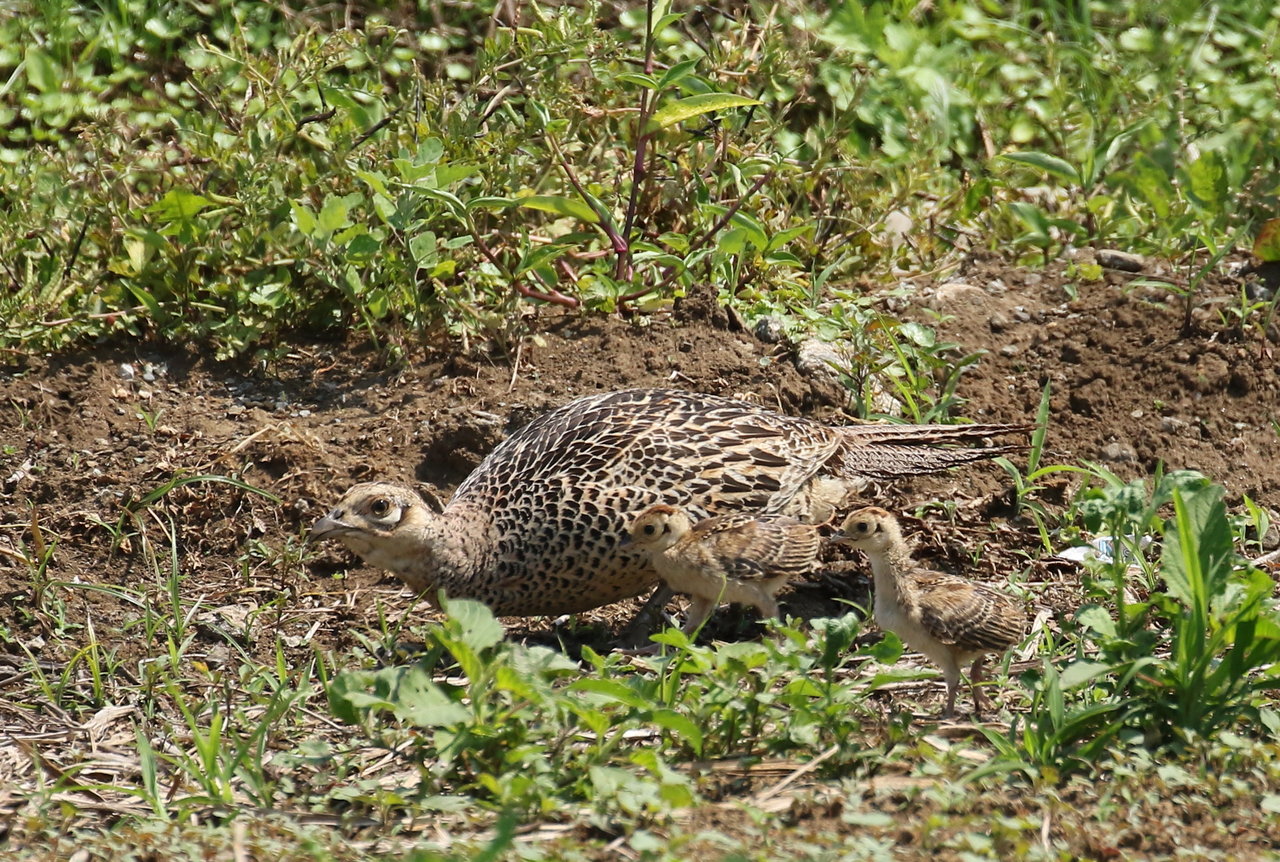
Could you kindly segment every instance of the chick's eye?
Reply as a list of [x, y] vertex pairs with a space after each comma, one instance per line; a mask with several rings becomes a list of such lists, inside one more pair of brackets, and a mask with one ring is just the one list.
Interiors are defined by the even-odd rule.
[[869, 532], [870, 528], [869, 524], [865, 522], [861, 522], [856, 525], [856, 530], [861, 533], [865, 533]]
[[643, 531], [645, 535], [652, 536], [655, 532], [655, 526], [651, 524], [644, 525]]
[[370, 506], [370, 510], [375, 517], [384, 517], [390, 510], [390, 504], [388, 500], [380, 498], [373, 501]]

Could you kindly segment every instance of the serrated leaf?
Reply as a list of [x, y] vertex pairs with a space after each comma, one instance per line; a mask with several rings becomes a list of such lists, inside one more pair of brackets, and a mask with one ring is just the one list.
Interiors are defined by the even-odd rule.
[[1253, 246], [1253, 254], [1265, 262], [1273, 262], [1280, 261], [1280, 218], [1275, 218], [1264, 222], [1255, 239]]
[[580, 199], [549, 195], [533, 195], [517, 200], [520, 207], [550, 212], [565, 216], [573, 217], [592, 224], [599, 222], [599, 217], [593, 209]]
[[760, 101], [748, 97], [726, 93], [710, 93], [691, 96], [668, 103], [654, 113], [649, 124], [651, 130], [665, 128], [698, 116], [730, 108], [760, 105]]

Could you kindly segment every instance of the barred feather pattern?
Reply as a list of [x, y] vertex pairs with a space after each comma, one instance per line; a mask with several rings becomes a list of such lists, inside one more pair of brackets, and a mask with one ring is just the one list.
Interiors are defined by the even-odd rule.
[[911, 426], [907, 425], [830, 426], [807, 419], [783, 415], [745, 401], [676, 390], [636, 389], [585, 396], [540, 416], [497, 446], [459, 487], [442, 513], [433, 513], [411, 489], [387, 483], [364, 483], [351, 488], [335, 508], [313, 526], [312, 537], [338, 539], [370, 564], [392, 571], [416, 590], [484, 600], [497, 614], [521, 616], [577, 612], [638, 595], [658, 582], [648, 555], [619, 544], [636, 514], [657, 503], [679, 506], [695, 520], [727, 513], [786, 514], [805, 522], [826, 521], [848, 493], [869, 479], [893, 479], [967, 463], [1012, 451], [1018, 446], [984, 445], [994, 437], [1026, 434], [1026, 425]]
[[738, 513], [707, 518], [693, 525], [684, 510], [660, 503], [643, 511], [630, 528], [630, 542], [650, 552], [650, 558], [661, 579], [674, 591], [690, 595], [694, 599], [685, 628], [687, 633], [700, 626], [719, 603], [743, 603], [753, 605], [763, 617], [778, 617], [776, 594], [792, 579], [812, 572], [817, 566], [821, 544], [819, 528], [783, 515]]
[[[878, 507], [866, 507], [849, 514], [840, 529], [843, 540], [866, 553], [871, 562], [874, 581], [874, 616], [878, 625], [899, 635], [905, 643], [926, 655], [941, 668], [948, 690], [947, 713], [952, 713], [962, 665], [974, 661], [972, 676], [978, 680], [982, 658], [991, 653], [1000, 653], [1022, 641], [1028, 622], [1025, 608], [1012, 597], [990, 585], [927, 569], [915, 562], [895, 516]], [[975, 687], [975, 710], [979, 706]]]

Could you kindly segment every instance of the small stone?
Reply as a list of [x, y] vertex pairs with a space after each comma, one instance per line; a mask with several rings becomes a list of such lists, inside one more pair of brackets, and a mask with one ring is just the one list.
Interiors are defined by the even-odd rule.
[[1098, 264], [1106, 268], [1128, 272], [1140, 272], [1146, 267], [1146, 262], [1142, 255], [1111, 249], [1100, 249], [1095, 252], [1095, 259]]
[[1025, 323], [1030, 322], [1032, 318], [1029, 312], [1024, 308], [1019, 306], [1014, 309], [1014, 317], [1018, 322]]
[[939, 310], [966, 305], [976, 304], [982, 301], [985, 293], [978, 287], [960, 282], [949, 282], [937, 286], [927, 303], [928, 307]]
[[132, 365], [128, 363], [122, 363], [119, 367], [119, 376], [126, 381], [132, 381], [135, 377], [135, 371]]
[[1117, 463], [1125, 463], [1132, 462], [1137, 460], [1137, 454], [1135, 449], [1127, 443], [1114, 441], [1105, 445], [1101, 452], [1101, 457], [1107, 461]]
[[1020, 348], [1015, 344], [1007, 344], [1001, 348], [999, 352], [1002, 356], [1009, 357], [1015, 356], [1020, 352]]
[[839, 369], [847, 367], [848, 364], [830, 344], [816, 339], [808, 339], [798, 347], [795, 361], [796, 367], [804, 376], [826, 379], [838, 382], [840, 377]]
[[1280, 524], [1275, 521], [1273, 512], [1273, 519], [1268, 528], [1261, 541], [1262, 547], [1265, 551], [1271, 551], [1280, 548]]
[[761, 341], [768, 343], [775, 344], [782, 342], [785, 337], [785, 330], [782, 323], [778, 318], [771, 316], [766, 316], [758, 319], [755, 324], [753, 330], [755, 337]]
[[234, 404], [227, 406], [226, 411], [227, 415], [231, 417], [236, 417], [245, 413], [246, 409], [243, 405]]
[[1000, 333], [1004, 331], [1009, 327], [1010, 323], [1009, 319], [1002, 313], [998, 311], [992, 313], [989, 318], [989, 327], [992, 333]]

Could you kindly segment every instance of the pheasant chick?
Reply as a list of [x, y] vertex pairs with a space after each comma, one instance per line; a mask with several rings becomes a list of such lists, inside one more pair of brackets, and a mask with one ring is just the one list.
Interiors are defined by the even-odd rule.
[[990, 586], [920, 567], [912, 558], [895, 516], [878, 507], [865, 507], [850, 514], [843, 523], [839, 540], [865, 552], [871, 563], [874, 581], [874, 619], [881, 628], [892, 632], [940, 666], [948, 690], [944, 717], [953, 715], [962, 665], [972, 660], [971, 679], [975, 717], [980, 717], [983, 699], [978, 687], [986, 654], [1001, 653], [1020, 642], [1027, 626], [1026, 609], [1005, 593]]
[[671, 590], [690, 595], [692, 602], [683, 631], [689, 635], [705, 622], [720, 602], [752, 604], [763, 618], [778, 618], [777, 594], [792, 578], [809, 573], [816, 567], [821, 544], [818, 528], [781, 515], [736, 513], [703, 519], [694, 525], [682, 509], [659, 503], [646, 509], [635, 520], [629, 530], [629, 543], [649, 554], [655, 570]]

